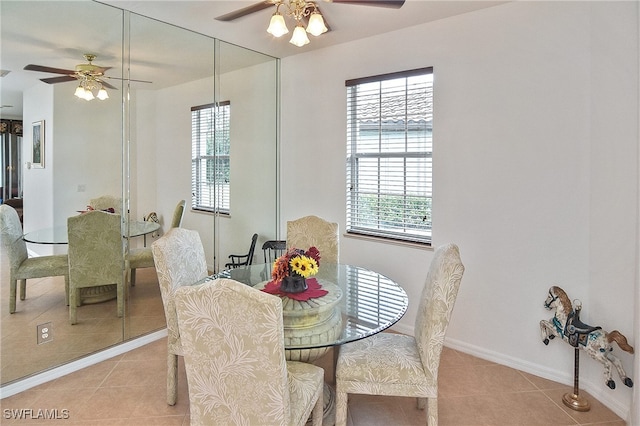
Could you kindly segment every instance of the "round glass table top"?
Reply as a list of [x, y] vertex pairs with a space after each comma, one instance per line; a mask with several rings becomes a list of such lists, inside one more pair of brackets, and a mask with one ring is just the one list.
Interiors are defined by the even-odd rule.
[[[402, 318], [408, 308], [408, 298], [404, 289], [392, 280], [376, 272], [361, 267], [344, 264], [323, 264], [319, 267], [319, 273], [313, 277], [325, 288], [332, 292], [327, 296], [331, 301], [324, 303], [324, 299], [310, 299], [306, 302], [296, 303], [294, 308], [282, 295], [285, 320], [285, 333], [287, 333], [287, 315], [296, 310], [296, 321], [300, 320], [299, 309], [308, 310], [310, 316], [317, 317], [317, 307], [324, 304], [334, 306], [336, 315], [341, 320], [335, 323], [336, 333], [322, 333], [320, 338], [316, 338], [315, 330], [327, 325], [308, 326], [304, 324], [294, 330], [299, 334], [308, 333], [311, 337], [307, 339], [288, 339], [285, 345], [286, 349], [311, 349], [339, 345], [365, 338], [380, 332], [390, 327]], [[230, 278], [261, 290], [271, 278], [271, 264], [258, 264], [224, 271], [206, 278], [198, 283], [220, 278]], [[332, 297], [336, 295], [339, 300], [334, 302]]]
[[[67, 225], [42, 229], [26, 233], [23, 237], [24, 241], [31, 243], [44, 244], [68, 244]], [[152, 221], [131, 221], [129, 224], [129, 236], [132, 237], [140, 236], [154, 232], [160, 228], [160, 224]], [[122, 234], [126, 233], [125, 229]]]

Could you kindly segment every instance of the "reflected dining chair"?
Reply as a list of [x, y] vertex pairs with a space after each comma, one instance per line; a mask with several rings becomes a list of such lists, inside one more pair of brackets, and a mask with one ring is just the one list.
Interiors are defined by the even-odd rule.
[[464, 270], [460, 257], [458, 247], [453, 243], [438, 248], [431, 263], [419, 305], [414, 329], [415, 337], [406, 335], [389, 333], [380, 333], [362, 340], [344, 345], [340, 349], [336, 369], [336, 426], [345, 426], [347, 422], [348, 393], [376, 395], [418, 397], [418, 408], [425, 409], [425, 398], [428, 402], [426, 418], [428, 426], [438, 426], [437, 404], [438, 384], [438, 369], [445, 336]]
[[90, 199], [89, 204], [94, 210], [106, 210], [112, 208], [116, 214], [122, 214], [122, 200], [121, 198], [109, 195], [105, 195], [96, 198]]
[[29, 258], [26, 244], [22, 237], [23, 233], [19, 216], [15, 209], [3, 203], [0, 207], [0, 231], [1, 245], [8, 255], [10, 267], [10, 284], [9, 311], [12, 315], [16, 310], [16, 303], [17, 283], [20, 282], [20, 300], [26, 300], [26, 283], [27, 279], [57, 276], [64, 276], [65, 282], [65, 302], [69, 304], [69, 271], [67, 255], [54, 255], [34, 257]]
[[[155, 266], [154, 260], [151, 248], [147, 247], [139, 248], [130, 249], [129, 254], [127, 257], [128, 267], [130, 271], [130, 285], [135, 287], [136, 275], [136, 269], [143, 268], [149, 268]], [[169, 229], [180, 227], [184, 216], [185, 200], [181, 200], [177, 205], [172, 216], [171, 228]]]
[[230, 254], [228, 258], [232, 261], [225, 264], [225, 268], [237, 268], [241, 266], [247, 266], [252, 264], [256, 244], [258, 237], [257, 233], [252, 236], [249, 250], [247, 254], [240, 255], [238, 254]]
[[69, 273], [69, 314], [70, 324], [77, 324], [77, 309], [81, 304], [81, 290], [93, 287], [115, 284], [116, 288], [117, 300], [117, 316], [122, 317], [124, 310], [124, 288], [123, 281], [124, 263], [121, 230], [121, 215], [95, 210], [67, 218]]
[[305, 250], [314, 245], [320, 252], [321, 256], [321, 261], [332, 263], [338, 263], [339, 257], [339, 228], [338, 223], [333, 223], [316, 216], [311, 215], [287, 222], [287, 230], [286, 243], [289, 248], [293, 247]]
[[196, 286], [182, 287], [175, 292], [176, 308], [182, 341], [189, 393], [191, 425], [305, 425], [311, 413], [313, 426], [322, 425], [324, 369], [312, 364], [285, 360], [284, 331], [281, 299], [231, 279], [218, 279]]
[[183, 355], [181, 339], [177, 321], [174, 298], [174, 291], [182, 285], [190, 285], [206, 277], [208, 273], [203, 245], [197, 231], [180, 228], [173, 228], [153, 243], [151, 248], [155, 262], [164, 309], [168, 332], [167, 343], [168, 352], [167, 367], [167, 401], [168, 405], [175, 405], [177, 398], [177, 385], [178, 357]]

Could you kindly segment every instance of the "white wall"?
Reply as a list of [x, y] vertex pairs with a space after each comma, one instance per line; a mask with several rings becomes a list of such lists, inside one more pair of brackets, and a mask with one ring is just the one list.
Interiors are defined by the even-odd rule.
[[[165, 228], [179, 199], [185, 199], [188, 203], [182, 227], [198, 230], [204, 246], [210, 270], [216, 270], [216, 261], [222, 267], [231, 253], [242, 254], [247, 252], [254, 232], [260, 235], [258, 249], [264, 240], [275, 238], [276, 220], [275, 169], [276, 157], [275, 144], [276, 118], [275, 89], [275, 65], [271, 62], [224, 74], [220, 80], [220, 100], [231, 100], [231, 106], [232, 173], [231, 216], [220, 218], [216, 227], [220, 244], [216, 249], [217, 259], [214, 259], [214, 217], [209, 213], [191, 211], [191, 107], [213, 102], [213, 79], [206, 79], [158, 91], [151, 100], [145, 101], [138, 112], [137, 122], [154, 123], [155, 133], [142, 134], [139, 130], [136, 136], [137, 165], [141, 165], [146, 159], [146, 151], [154, 151], [149, 157], [155, 161], [157, 181], [148, 180], [137, 172], [137, 192], [156, 191], [155, 204], [138, 205], [137, 210], [155, 209], [164, 220]], [[152, 110], [146, 107], [150, 104], [155, 105]]]
[[[559, 285], [584, 304], [582, 320], [609, 330], [616, 328], [633, 341], [636, 285], [638, 178], [638, 3], [546, 2], [515, 2], [327, 49], [283, 59], [282, 204], [283, 222], [311, 213], [339, 223], [345, 230], [345, 80], [428, 66], [434, 66], [434, 246], [452, 241], [458, 243], [466, 270], [448, 334], [448, 346], [571, 385], [573, 381], [573, 350], [562, 342], [542, 345], [538, 323], [553, 316], [541, 306], [551, 285]], [[372, 268], [398, 281], [407, 290], [412, 305], [397, 329], [411, 332], [418, 299], [432, 255], [432, 250], [363, 240], [341, 236], [341, 261]], [[618, 388], [613, 392], [604, 386], [601, 365], [583, 356], [581, 366], [581, 386], [626, 419], [633, 393], [614, 375]], [[633, 356], [615, 348], [630, 377], [633, 373]], [[299, 197], [312, 189], [314, 196]]]

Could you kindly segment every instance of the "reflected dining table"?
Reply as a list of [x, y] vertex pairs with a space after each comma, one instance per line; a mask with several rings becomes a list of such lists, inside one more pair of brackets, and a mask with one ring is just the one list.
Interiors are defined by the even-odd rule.
[[[327, 293], [323, 296], [302, 301], [293, 299], [286, 295], [279, 294], [283, 304], [285, 346], [287, 359], [308, 362], [313, 362], [327, 352], [330, 348], [369, 337], [387, 329], [399, 321], [406, 312], [408, 305], [408, 298], [404, 289], [393, 280], [377, 272], [365, 268], [347, 264], [334, 264], [322, 263], [317, 275], [313, 276]], [[230, 278], [255, 288], [263, 290], [271, 279], [271, 264], [258, 264], [227, 270], [208, 276], [195, 285], [218, 278]], [[333, 424], [335, 409], [335, 394], [331, 386], [325, 385], [324, 400], [324, 425]], [[334, 350], [334, 373], [338, 351]]]
[[[68, 244], [68, 240], [67, 225], [41, 229], [29, 232], [23, 235], [24, 242], [39, 244]], [[82, 288], [80, 297], [83, 304], [100, 303], [117, 298], [117, 289], [115, 284], [109, 284], [101, 286]], [[160, 228], [160, 224], [152, 221], [130, 221], [128, 224], [128, 229], [123, 230], [123, 236], [136, 237], [152, 233], [156, 231]]]
[[[41, 229], [29, 232], [23, 235], [24, 241], [29, 243], [44, 244], [68, 244], [67, 226], [65, 225]], [[141, 236], [155, 232], [160, 228], [160, 224], [152, 221], [131, 221], [129, 224], [128, 236], [133, 237]], [[122, 233], [126, 235], [126, 231]]]

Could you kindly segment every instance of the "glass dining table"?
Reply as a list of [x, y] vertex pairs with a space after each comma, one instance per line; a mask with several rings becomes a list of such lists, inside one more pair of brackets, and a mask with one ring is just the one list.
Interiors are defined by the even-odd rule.
[[[328, 264], [322, 263], [317, 275], [313, 276], [326, 292], [324, 296], [301, 301], [293, 299], [286, 295], [278, 295], [283, 303], [284, 329], [286, 356], [288, 360], [313, 362], [326, 353], [330, 348], [372, 336], [389, 328], [399, 321], [405, 315], [408, 305], [408, 295], [401, 286], [391, 279], [377, 272], [365, 268], [347, 264]], [[227, 270], [209, 276], [194, 285], [220, 278], [230, 278], [258, 289], [263, 289], [271, 279], [271, 264], [258, 264]], [[335, 394], [330, 386], [326, 384], [324, 395], [324, 425], [333, 424], [335, 405]], [[334, 350], [333, 367], [337, 359], [338, 351]]]
[[[322, 264], [318, 274], [314, 276], [324, 287], [329, 289], [330, 305], [336, 297], [335, 309], [340, 311], [341, 325], [339, 332], [332, 337], [321, 340], [293, 340], [284, 343], [287, 350], [317, 349], [340, 345], [368, 337], [389, 328], [402, 318], [408, 308], [408, 298], [404, 289], [393, 280], [377, 272], [361, 267], [345, 264]], [[208, 281], [218, 278], [230, 278], [261, 290], [271, 278], [271, 264], [257, 264], [239, 268], [226, 270], [217, 274], [211, 275], [200, 282]], [[315, 307], [322, 304], [322, 299], [309, 299], [306, 303], [287, 300], [287, 296], [282, 296], [284, 309], [313, 311]], [[306, 328], [312, 328], [309, 323], [300, 324]]]
[[[46, 228], [29, 232], [23, 235], [24, 241], [29, 243], [44, 244], [68, 244], [67, 225]], [[128, 230], [123, 230], [123, 235], [128, 235], [131, 237], [141, 236], [155, 232], [160, 228], [160, 224], [152, 221], [131, 221], [129, 224]]]

